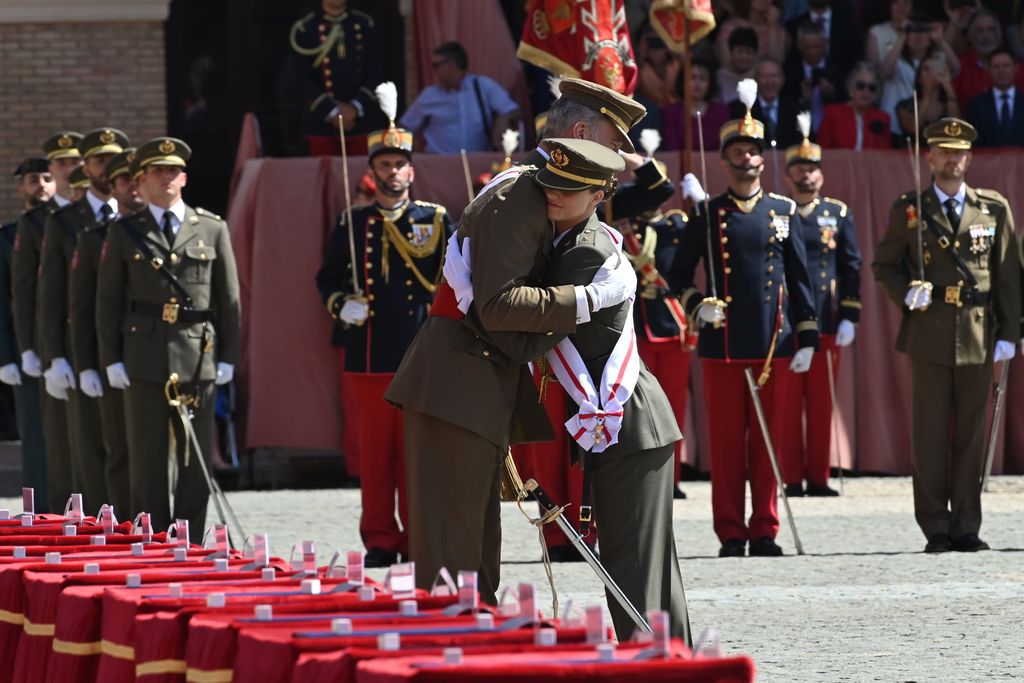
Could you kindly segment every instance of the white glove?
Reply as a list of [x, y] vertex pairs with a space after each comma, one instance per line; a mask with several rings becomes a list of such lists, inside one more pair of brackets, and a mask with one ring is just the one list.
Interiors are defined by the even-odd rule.
[[222, 385], [230, 383], [234, 376], [234, 368], [232, 364], [217, 362], [217, 375], [215, 381], [215, 385]]
[[683, 178], [680, 185], [684, 198], [690, 199], [695, 203], [703, 202], [707, 197], [707, 193], [705, 192], [696, 176], [692, 173], [687, 173]]
[[62, 357], [57, 357], [51, 363], [50, 367], [44, 374], [47, 380], [51, 382], [56, 386], [66, 389], [76, 389], [76, 380], [74, 372], [66, 359]]
[[932, 287], [931, 283], [925, 282], [910, 287], [905, 297], [905, 305], [911, 310], [922, 310], [928, 307], [931, 302], [931, 295]]
[[17, 386], [22, 384], [21, 375], [17, 363], [10, 363], [0, 367], [0, 382], [12, 386]]
[[38, 356], [32, 349], [24, 351], [21, 355], [22, 370], [27, 376], [37, 378], [43, 376], [43, 370], [41, 362]]
[[359, 300], [353, 298], [346, 300], [339, 313], [339, 317], [344, 323], [358, 325], [365, 321], [368, 316], [369, 310], [368, 304]]
[[470, 238], [464, 238], [460, 250], [457, 233], [454, 233], [449, 240], [443, 267], [443, 273], [445, 280], [454, 292], [458, 308], [463, 314], [467, 313], [473, 301], [473, 294], [470, 263], [471, 265]]
[[835, 340], [836, 346], [843, 347], [849, 346], [854, 341], [856, 334], [856, 326], [850, 320], [841, 320], [838, 325]]
[[698, 305], [695, 317], [701, 325], [709, 324], [713, 325], [717, 325], [725, 320], [724, 308], [719, 304], [709, 301], [705, 301]]
[[125, 389], [131, 385], [130, 381], [128, 377], [124, 363], [119, 362], [106, 366], [106, 372], [109, 384], [112, 388], [120, 390]]
[[96, 370], [91, 369], [82, 371], [79, 376], [80, 385], [83, 393], [92, 398], [100, 398], [103, 394], [103, 387], [100, 375]]
[[813, 347], [805, 347], [798, 350], [792, 358], [789, 368], [793, 373], [805, 373], [810, 369], [814, 351]]
[[1001, 340], [996, 342], [994, 354], [993, 362], [1000, 362], [1012, 359], [1015, 354], [1015, 348], [1013, 343]]
[[44, 373], [44, 385], [46, 393], [56, 399], [64, 401], [68, 400], [68, 388], [65, 386], [48, 373]]
[[609, 307], [618, 305], [635, 295], [637, 287], [637, 280], [636, 273], [628, 259], [622, 257], [618, 252], [609, 256], [595, 275], [591, 283], [585, 286], [586, 293], [591, 306], [591, 312], [596, 312]]

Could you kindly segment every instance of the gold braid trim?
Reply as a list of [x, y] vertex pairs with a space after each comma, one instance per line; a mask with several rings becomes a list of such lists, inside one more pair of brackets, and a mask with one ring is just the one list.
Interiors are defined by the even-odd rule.
[[63, 640], [55, 638], [52, 643], [52, 650], [57, 653], [75, 656], [92, 656], [101, 654], [101, 642], [97, 641], [78, 643]]
[[292, 28], [289, 38], [292, 49], [302, 56], [314, 58], [313, 67], [319, 67], [330, 52], [341, 41], [339, 57], [345, 58], [344, 45], [344, 32], [339, 22], [334, 24], [322, 43], [314, 48], [305, 48], [299, 45], [297, 38], [298, 31], [301, 27], [301, 22], [297, 22]]
[[188, 668], [186, 672], [186, 679], [187, 683], [231, 683], [233, 676], [233, 669], [205, 670], [194, 668]]
[[135, 673], [137, 678], [152, 675], [175, 674], [185, 674], [187, 671], [187, 665], [185, 660], [166, 659], [146, 662], [136, 665]]
[[442, 225], [442, 214], [439, 209], [435, 214], [433, 224], [434, 228], [431, 236], [425, 245], [415, 245], [409, 242], [398, 228], [395, 221], [404, 213], [405, 207], [398, 212], [387, 212], [381, 209], [381, 213], [384, 218], [384, 231], [382, 237], [382, 274], [387, 282], [389, 277], [389, 251], [392, 246], [422, 286], [432, 295], [436, 292], [441, 273], [440, 267], [433, 281], [429, 280], [418, 268], [413, 259], [426, 257], [436, 252], [441, 241]]
[[770, 344], [766, 359], [761, 372], [757, 380], [758, 388], [763, 387], [768, 381], [770, 377], [772, 368], [771, 364], [776, 350], [777, 343], [783, 324], [781, 317], [783, 288], [780, 284], [778, 293], [779, 299], [778, 308], [778, 312], [776, 316], [776, 326]]
[[[641, 248], [640, 253], [634, 255], [625, 251], [623, 252], [631, 263], [636, 271], [640, 271], [644, 266], [654, 263], [656, 247], [658, 238], [656, 230], [650, 226], [646, 226]], [[656, 273], [652, 271], [651, 275], [656, 277]], [[644, 281], [648, 282], [646, 275]]]

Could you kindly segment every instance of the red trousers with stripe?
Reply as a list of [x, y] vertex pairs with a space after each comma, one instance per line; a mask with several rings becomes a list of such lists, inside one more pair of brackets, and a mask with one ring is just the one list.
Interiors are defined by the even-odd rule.
[[827, 353], [832, 353], [833, 382], [838, 375], [839, 363], [839, 353], [832, 335], [821, 335], [821, 350], [815, 353], [810, 369], [807, 373], [791, 375], [785, 415], [785, 431], [783, 447], [779, 449], [784, 480], [788, 484], [801, 484], [803, 480], [815, 485], [826, 485], [829, 478], [832, 428], [833, 424], [833, 408], [829, 386]]
[[[713, 520], [715, 532], [721, 543], [731, 540], [753, 540], [767, 536], [773, 538], [777, 535], [779, 520], [777, 509], [777, 485], [744, 374], [745, 368], [751, 368], [756, 381], [764, 361], [726, 361], [703, 358], [702, 363], [705, 396], [709, 418]], [[788, 369], [789, 359], [773, 360], [770, 379], [759, 391], [773, 445], [780, 444], [789, 378], [792, 374]], [[752, 508], [749, 523], [745, 520], [745, 484], [749, 479]]]
[[346, 473], [352, 477], [359, 477], [360, 472], [359, 465], [359, 447], [353, 422], [355, 408], [352, 404], [352, 390], [347, 384], [347, 373], [344, 372], [346, 352], [345, 348], [338, 348], [339, 366], [339, 392], [342, 415], [342, 448]]
[[[408, 554], [406, 487], [402, 416], [401, 411], [385, 401], [383, 396], [394, 375], [390, 373], [345, 373], [344, 381], [350, 392], [352, 411], [348, 426], [353, 431], [359, 453], [362, 511], [360, 522], [360, 535], [366, 548], [379, 548], [387, 551]], [[396, 492], [398, 518], [396, 520]]]
[[[658, 380], [668, 399], [681, 432], [685, 434], [686, 413], [692, 352], [684, 349], [680, 341], [652, 342], [637, 336], [639, 356], [651, 372]], [[675, 448], [675, 483], [679, 483], [681, 459], [684, 441], [680, 439]]]

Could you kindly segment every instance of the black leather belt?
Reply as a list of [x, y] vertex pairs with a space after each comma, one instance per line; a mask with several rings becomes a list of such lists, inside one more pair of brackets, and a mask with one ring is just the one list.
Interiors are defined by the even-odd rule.
[[960, 307], [967, 306], [984, 306], [988, 304], [989, 300], [989, 292], [981, 292], [965, 285], [945, 286], [943, 299], [945, 303]]
[[132, 301], [129, 308], [132, 313], [155, 317], [169, 324], [181, 323], [188, 324], [209, 322], [214, 319], [214, 311], [210, 309], [198, 309], [174, 303], [160, 304], [154, 304], [146, 302]]

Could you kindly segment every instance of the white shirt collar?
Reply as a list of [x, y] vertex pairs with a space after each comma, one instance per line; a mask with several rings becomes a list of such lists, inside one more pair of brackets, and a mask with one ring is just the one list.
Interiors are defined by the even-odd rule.
[[944, 207], [945, 201], [951, 197], [957, 200], [958, 203], [957, 208], [958, 213], [961, 212], [965, 202], [966, 188], [966, 184], [962, 183], [955, 195], [948, 195], [935, 183], [933, 183], [933, 188], [940, 202]]
[[1004, 94], [1009, 95], [1009, 103], [1012, 107], [1015, 95], [1015, 86], [1011, 85], [1007, 90], [1001, 90], [997, 88], [993, 88], [993, 89], [997, 103], [1001, 103]]
[[830, 24], [832, 13], [831, 7], [821, 12], [816, 12], [812, 9], [809, 13], [811, 21], [816, 21], [820, 19], [826, 24]]
[[183, 201], [180, 199], [167, 210], [154, 204], [150, 203], [148, 207], [156, 221], [158, 226], [162, 226], [162, 222], [165, 211], [169, 211], [177, 220], [177, 222], [171, 221], [176, 233], [179, 226], [183, 223], [185, 215], [186, 207]]
[[102, 217], [101, 208], [105, 204], [110, 206], [113, 215], [118, 213], [118, 203], [112, 196], [107, 202], [99, 198], [89, 189], [86, 193], [87, 200], [95, 216], [99, 218]]
[[55, 192], [53, 196], [53, 201], [57, 204], [59, 208], [69, 205], [73, 201]]

